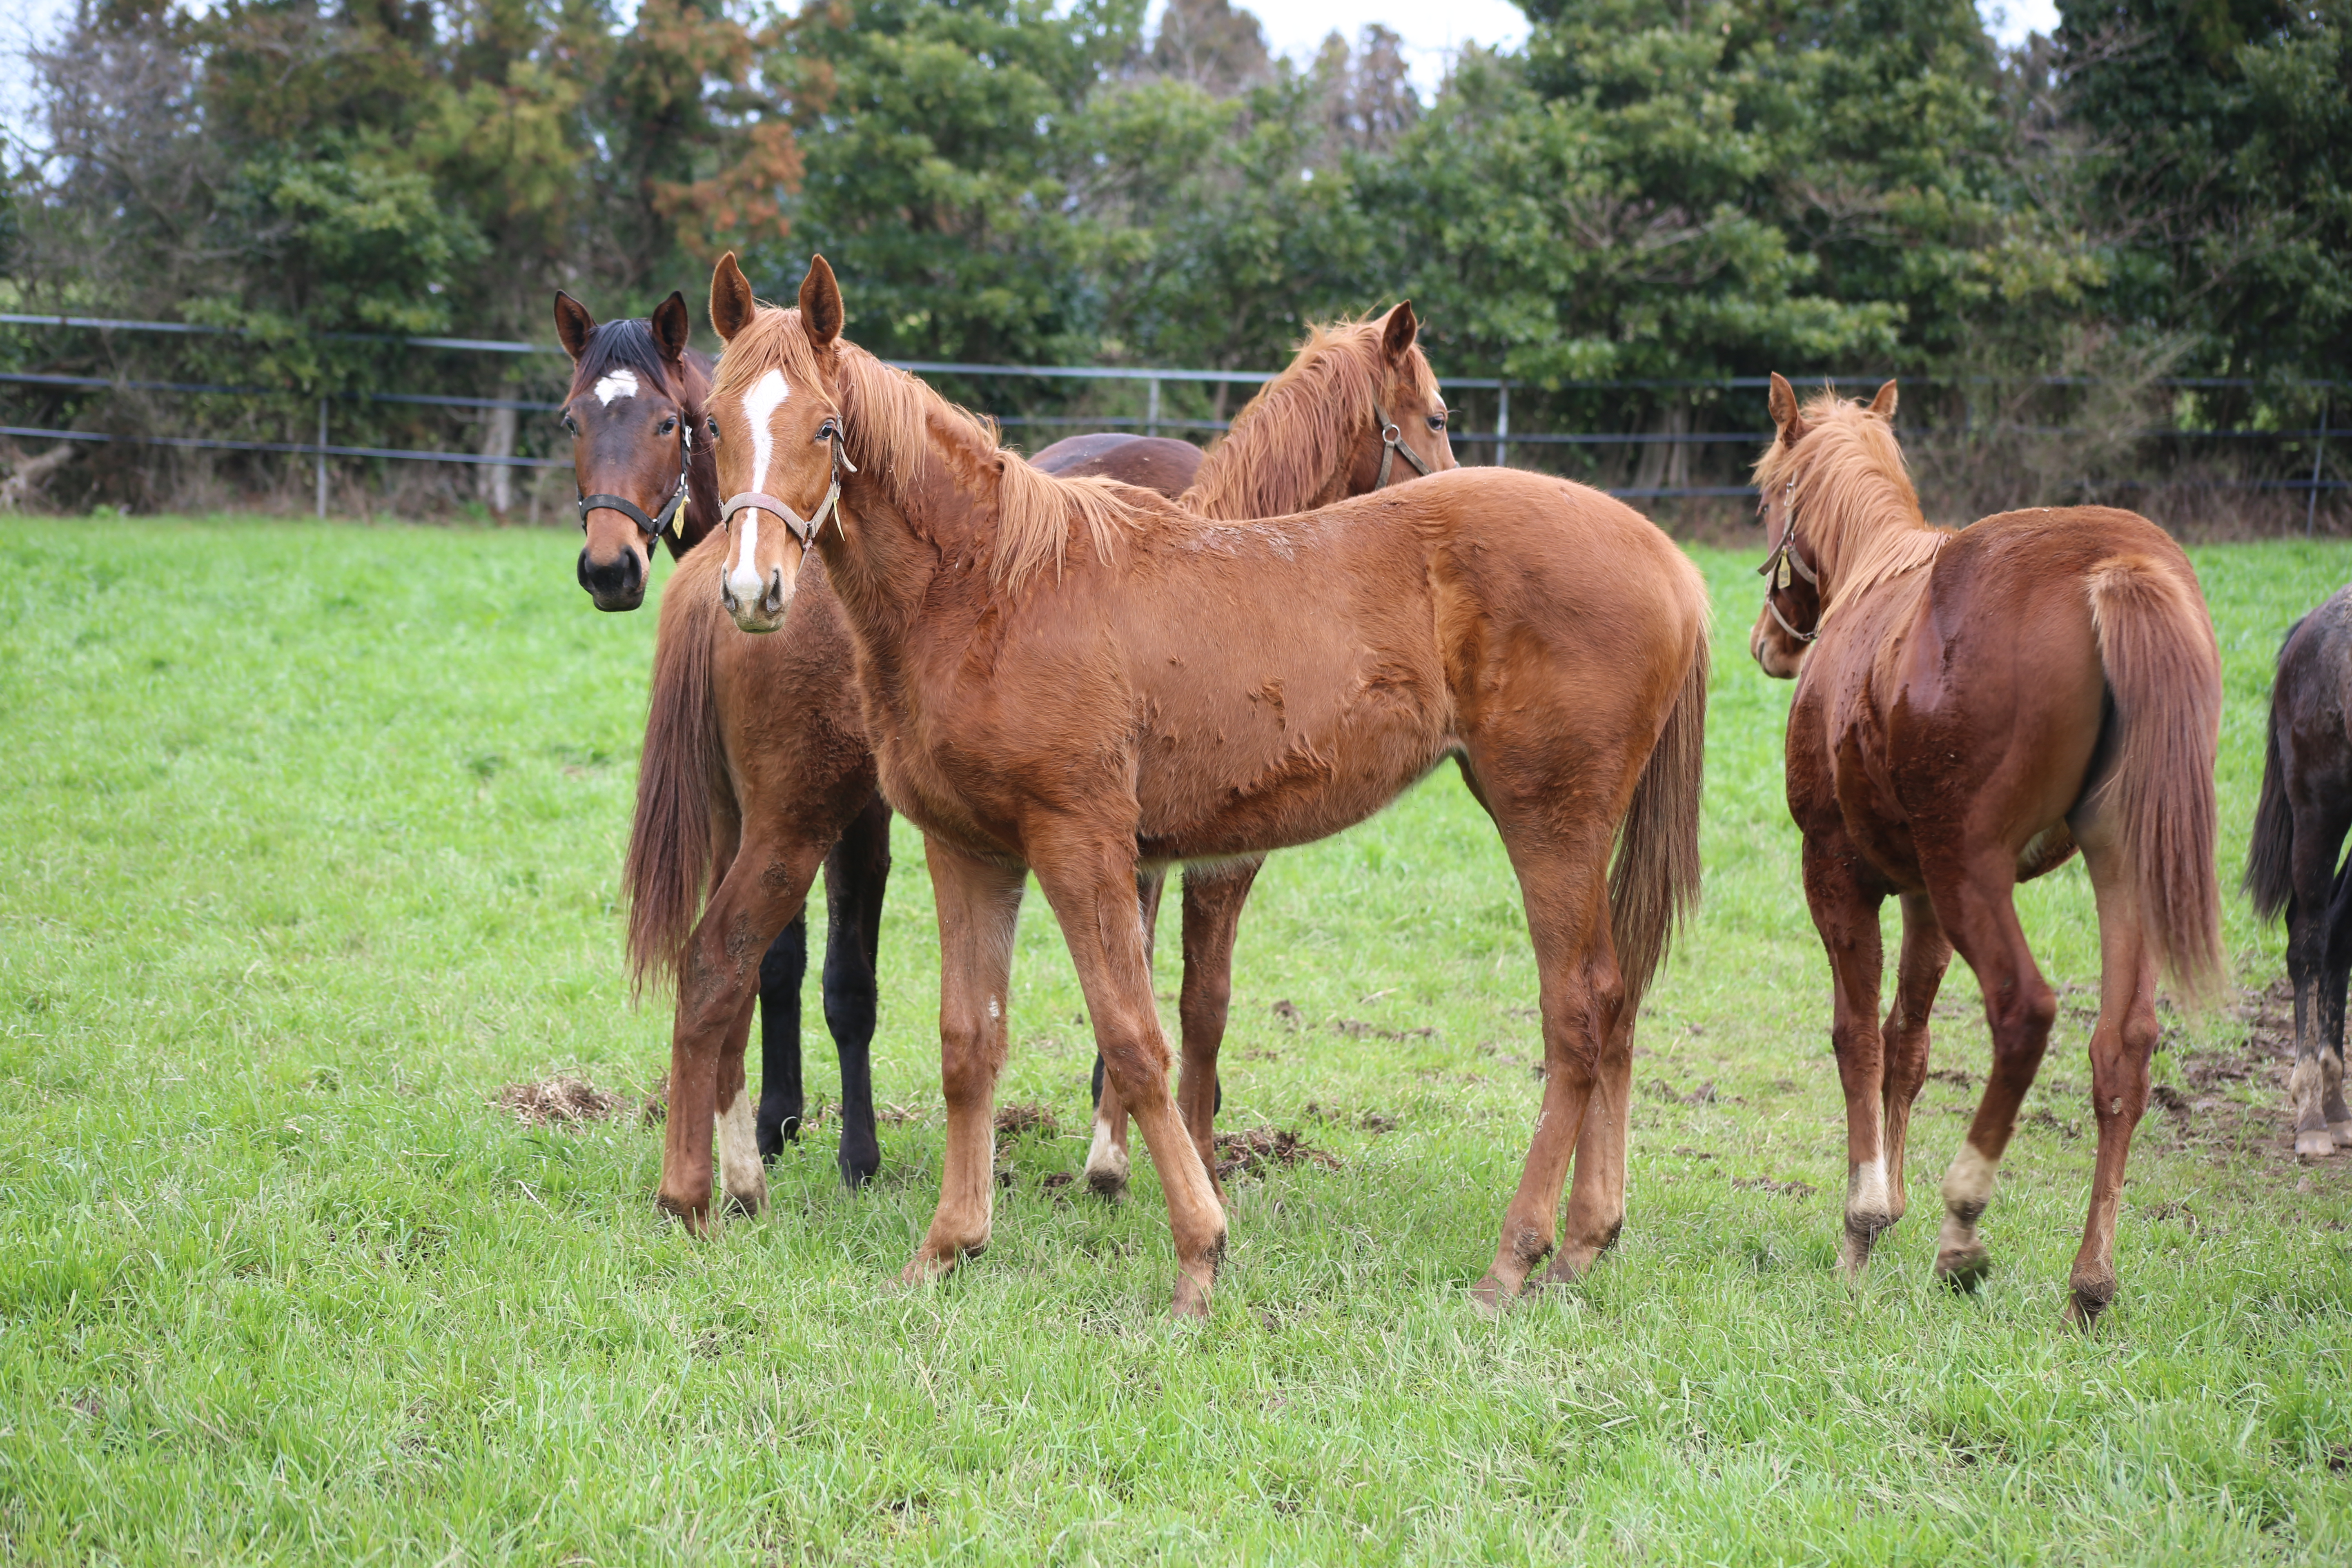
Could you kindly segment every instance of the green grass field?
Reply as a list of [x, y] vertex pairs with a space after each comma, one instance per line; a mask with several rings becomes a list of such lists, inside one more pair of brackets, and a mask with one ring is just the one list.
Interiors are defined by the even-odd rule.
[[[2087, 992], [2073, 992], [1985, 1226], [1997, 1270], [1979, 1298], [1934, 1286], [1935, 1188], [1975, 1094], [1931, 1081], [1913, 1139], [1912, 1210], [1856, 1291], [1832, 1273], [1844, 1164], [1823, 959], [1802, 905], [1777, 754], [1787, 693], [1745, 658], [1752, 559], [1704, 553], [1719, 606], [1702, 915], [1643, 1018], [1628, 1230], [1590, 1281], [1482, 1321], [1465, 1297], [1490, 1256], [1538, 1099], [1533, 968], [1503, 854], [1449, 769], [1354, 833], [1271, 862], [1243, 926], [1223, 1124], [1289, 1130], [1336, 1157], [1234, 1184], [1230, 1259], [1206, 1326], [1164, 1319], [1173, 1265], [1149, 1162], [1118, 1210], [1047, 1180], [1082, 1162], [1090, 1048], [1066, 953], [1036, 898], [1021, 933], [1006, 1100], [1044, 1102], [1060, 1123], [1001, 1148], [1009, 1173], [990, 1254], [940, 1289], [889, 1287], [930, 1211], [940, 1153], [933, 920], [918, 838], [901, 823], [886, 935], [877, 1093], [912, 1114], [885, 1129], [882, 1180], [854, 1197], [835, 1183], [830, 1114], [772, 1172], [773, 1212], [698, 1244], [654, 1213], [659, 1132], [633, 1115], [573, 1128], [530, 1128], [491, 1102], [502, 1086], [564, 1072], [640, 1091], [667, 1066], [667, 1005], [628, 1005], [615, 902], [655, 617], [596, 616], [572, 583], [570, 532], [0, 520], [0, 1562], [2342, 1562], [2352, 1555], [2352, 1159], [2297, 1167], [2270, 1067], [2242, 1009], [2175, 1022], [2156, 1069], [2182, 1108], [2144, 1124], [2116, 1248], [2123, 1294], [2093, 1339], [2059, 1319], [2088, 1186]], [[2230, 670], [2221, 774], [2224, 883], [2233, 889], [2254, 794], [2270, 658], [2286, 624], [2352, 573], [2343, 544], [2200, 551]], [[2095, 982], [2088, 888], [2073, 867], [2027, 891], [2024, 919], [2053, 982]], [[1972, 981], [1954, 965], [1935, 1063], [1980, 1080], [1988, 1052]], [[2231, 893], [2226, 936], [2242, 984], [2268, 986], [2281, 949]], [[836, 1081], [821, 1027], [809, 1041], [814, 1091]], [[1160, 985], [1174, 994], [1171, 909]]]

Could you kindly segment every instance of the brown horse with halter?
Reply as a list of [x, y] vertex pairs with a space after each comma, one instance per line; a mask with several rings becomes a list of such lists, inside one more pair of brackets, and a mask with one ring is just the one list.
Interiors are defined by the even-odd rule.
[[[844, 1063], [840, 1172], [854, 1187], [879, 1168], [867, 1061], [877, 1005], [874, 963], [887, 855], [888, 810], [876, 792], [847, 642], [819, 572], [786, 633], [746, 638], [719, 607], [717, 556], [706, 549], [688, 559], [665, 600], [626, 879], [631, 897], [630, 953], [636, 976], [684, 974], [673, 1047], [672, 1106], [707, 1079], [714, 1085], [721, 1182], [733, 1207], [756, 1213], [765, 1197], [759, 1164], [795, 1133], [802, 1110], [797, 1021], [805, 935], [799, 908], [817, 858], [824, 857], [831, 912], [824, 1008]], [[1228, 515], [1300, 509], [1313, 500], [1367, 489], [1430, 464], [1378, 408], [1400, 376], [1418, 396], [1429, 381], [1409, 306], [1378, 321], [1319, 330], [1206, 459], [1190, 443], [1131, 436], [1080, 436], [1051, 446], [1034, 461], [1045, 470], [1183, 489], [1185, 504]], [[1185, 876], [1182, 1015], [1188, 1059], [1208, 1064], [1199, 1081], [1213, 1110], [1234, 935], [1255, 868], [1254, 859], [1194, 869]], [[1126, 1114], [1097, 1067], [1098, 1113], [1087, 1174], [1097, 1190], [1115, 1196], [1127, 1184]], [[746, 1143], [742, 1090], [752, 988], [746, 955], [773, 938], [759, 968], [763, 1083]], [[711, 1196], [706, 1153], [700, 1194], [666, 1188], [663, 1202], [699, 1226]], [[1423, 441], [1443, 451], [1444, 409], [1422, 410]], [[1163, 884], [1156, 871], [1142, 885], [1148, 926]]]
[[[2083, 853], [2097, 905], [2103, 964], [2100, 1015], [2090, 1042], [2097, 1154], [2089, 1216], [2072, 1275], [2071, 1317], [2088, 1327], [2116, 1293], [2112, 1240], [2130, 1139], [2147, 1100], [2158, 969], [2195, 989], [2220, 969], [2214, 773], [2221, 691], [2218, 647], [2197, 580], [2179, 545], [2142, 517], [2102, 507], [2001, 513], [1957, 532], [1925, 522], [1892, 429], [1897, 391], [1890, 380], [1868, 406], [1825, 394], [1801, 407], [1786, 380], [1773, 376], [1769, 402], [1778, 434], [1755, 468], [1768, 533], [1767, 596], [1750, 647], [1768, 674], [1798, 679], [1785, 740], [1788, 802], [1803, 836], [1804, 890], [1834, 972], [1832, 1041], [1846, 1100], [1849, 1165], [1843, 1265], [1858, 1276], [1878, 1235], [1905, 1214], [1904, 1151], [1911, 1106], [1927, 1072], [1929, 1010], [1955, 948], [1975, 971], [1986, 1005], [1993, 1062], [1977, 1113], [1942, 1184], [1946, 1213], [1936, 1268], [1949, 1284], [1972, 1289], [1990, 1266], [1977, 1226], [2058, 1010], [2033, 960], [2013, 907], [2012, 888]], [[1876, 1015], [1882, 964], [1878, 910], [1888, 895], [1900, 899], [1905, 928], [1895, 1002], [1883, 1026]]]
[[2267, 734], [2265, 763], [2244, 883], [2258, 913], [2267, 921], [2284, 915], [2288, 926], [2287, 965], [2294, 996], [2296, 1051], [2289, 1091], [2294, 1115], [2295, 1152], [2301, 1157], [2326, 1157], [2352, 1146], [2352, 1116], [2343, 1090], [2347, 979], [2352, 969], [2352, 870], [2338, 870], [2338, 857], [2352, 819], [2352, 586], [2339, 590], [2289, 630], [2278, 657]]
[[[1502, 1302], [1553, 1249], [1561, 1187], [1580, 1131], [1630, 1050], [1633, 1016], [1678, 912], [1696, 894], [1706, 668], [1706, 593], [1694, 566], [1644, 518], [1595, 490], [1511, 469], [1459, 468], [1299, 515], [1239, 525], [1203, 520], [1139, 489], [1045, 475], [998, 447], [992, 428], [842, 339], [843, 300], [828, 266], [814, 259], [795, 310], [760, 306], [730, 254], [713, 275], [711, 320], [729, 345], [713, 394], [728, 542], [724, 592], [740, 625], [772, 627], [795, 610], [808, 557], [818, 554], [850, 634], [885, 791], [925, 831], [942, 938], [941, 1043], [949, 1139], [939, 1207], [905, 1278], [935, 1279], [988, 1244], [992, 1211], [992, 1094], [1006, 1049], [1012, 941], [1027, 871], [1034, 871], [1071, 951], [1108, 1077], [1143, 1132], [1167, 1199], [1179, 1264], [1176, 1310], [1204, 1311], [1226, 1232], [1215, 1179], [1172, 1099], [1134, 887], [1139, 867], [1248, 857], [1325, 837], [1371, 815], [1450, 755], [1496, 823], [1521, 883], [1539, 969], [1548, 1074], [1542, 1112], [1481, 1300]], [[675, 1137], [666, 1152], [665, 1191], [708, 1176], [708, 1150]]]

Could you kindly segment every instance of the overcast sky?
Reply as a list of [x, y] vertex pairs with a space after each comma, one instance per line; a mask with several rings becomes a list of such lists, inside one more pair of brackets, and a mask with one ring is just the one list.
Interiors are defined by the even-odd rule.
[[[1528, 29], [1525, 15], [1509, 0], [1260, 0], [1248, 7], [1261, 18], [1270, 45], [1278, 52], [1309, 58], [1326, 36], [1335, 29], [1349, 35], [1367, 22], [1381, 21], [1403, 38], [1417, 86], [1426, 97], [1443, 76], [1449, 53], [1467, 41], [1489, 47], [1522, 42]], [[0, 13], [0, 123], [17, 132], [28, 128], [28, 83], [22, 54], [28, 43], [49, 37], [71, 10], [72, 0], [12, 0]], [[2006, 44], [2019, 43], [2031, 31], [2051, 32], [2057, 24], [2054, 0], [1976, 0], [1996, 38]], [[634, 0], [619, 0], [623, 11], [634, 12]], [[1153, 0], [1154, 23], [1161, 0]]]

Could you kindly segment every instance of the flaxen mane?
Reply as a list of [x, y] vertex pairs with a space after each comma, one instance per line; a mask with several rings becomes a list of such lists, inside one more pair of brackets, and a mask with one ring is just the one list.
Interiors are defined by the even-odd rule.
[[[918, 378], [885, 364], [844, 339], [835, 349], [846, 452], [861, 472], [887, 486], [894, 496], [908, 494], [935, 454], [948, 461], [960, 482], [994, 489], [997, 519], [990, 572], [996, 584], [1012, 591], [1048, 566], [1060, 576], [1073, 533], [1083, 531], [1102, 561], [1112, 561], [1120, 534], [1170, 507], [1155, 496], [1102, 479], [1066, 479], [1046, 474], [1000, 445], [995, 424], [948, 402]], [[771, 368], [782, 371], [788, 384], [822, 385], [814, 353], [801, 328], [798, 310], [762, 306], [727, 348], [714, 394], [737, 394]]]
[[[1224, 438], [1210, 450], [1181, 503], [1197, 515], [1227, 521], [1287, 515], [1336, 498], [1323, 493], [1350, 447], [1364, 437], [1374, 418], [1374, 406], [1384, 383], [1381, 342], [1384, 317], [1313, 326], [1293, 363], [1236, 415]], [[1426, 382], [1431, 372], [1417, 345], [1411, 353], [1417, 379]]]
[[1813, 555], [1832, 554], [1839, 563], [1833, 595], [1822, 607], [1824, 620], [1843, 604], [1881, 583], [1932, 561], [1955, 532], [1926, 523], [1891, 424], [1862, 405], [1825, 391], [1805, 405], [1801, 414], [1807, 430], [1793, 447], [1776, 438], [1755, 465], [1754, 480], [1768, 500], [1794, 479], [1790, 502], [1800, 540]]

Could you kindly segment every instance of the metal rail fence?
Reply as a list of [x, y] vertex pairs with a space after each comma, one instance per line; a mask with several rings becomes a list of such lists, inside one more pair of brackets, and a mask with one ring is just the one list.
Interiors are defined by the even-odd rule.
[[[527, 468], [569, 468], [569, 459], [331, 443], [331, 405], [341, 401], [526, 412], [555, 412], [562, 405], [544, 401], [423, 394], [357, 393], [317, 395], [318, 436], [313, 442], [267, 442], [209, 437], [145, 436], [0, 424], [0, 436], [314, 457], [318, 515], [325, 516], [330, 458]], [[888, 361], [912, 374], [990, 378], [1143, 383], [1147, 407], [1141, 417], [1008, 415], [996, 418], [1005, 427], [1222, 431], [1230, 422], [1162, 415], [1161, 386], [1171, 382], [1255, 385], [1276, 373], [1265, 371], [1104, 366], [1016, 366], [937, 361]], [[1488, 447], [1495, 465], [1507, 466], [1511, 447], [1753, 446], [1770, 437], [1771, 431], [1513, 433], [1510, 424], [1510, 380], [1494, 377], [1444, 376], [1443, 388], [1493, 392], [1496, 409], [1494, 429], [1453, 432], [1454, 444]], [[2333, 394], [2352, 383], [2309, 382], [2294, 384], [2323, 394], [2321, 422], [2312, 429], [2153, 427], [2134, 433], [2141, 438], [2311, 440], [2313, 465], [2305, 479], [2221, 481], [2225, 488], [2307, 491], [2314, 509], [2321, 492], [2352, 489], [2352, 480], [2322, 478], [2327, 440]], [[286, 397], [293, 389], [0, 371], [0, 384], [241, 397]], [[247, 330], [192, 323], [0, 312], [0, 325], [209, 336], [252, 336]], [[322, 341], [379, 343], [405, 348], [521, 355], [562, 355], [557, 346], [497, 340], [332, 332], [315, 335]], [[1551, 391], [1755, 390], [1769, 385], [1769, 376], [1733, 376], [1706, 379], [1625, 379], [1562, 382]], [[1625, 499], [1750, 496], [1752, 485], [1620, 486], [1608, 492]], [[2153, 384], [2178, 389], [2251, 388], [2260, 384], [2244, 377], [2162, 377]], [[1885, 379], [1877, 375], [1807, 376], [1791, 380], [1863, 385]], [[2036, 384], [2052, 387], [2096, 385], [2090, 376], [2043, 376]], [[2011, 426], [2004, 434], [2063, 435], [2063, 426]], [[1949, 377], [1906, 376], [1909, 384], [1953, 384]]]

